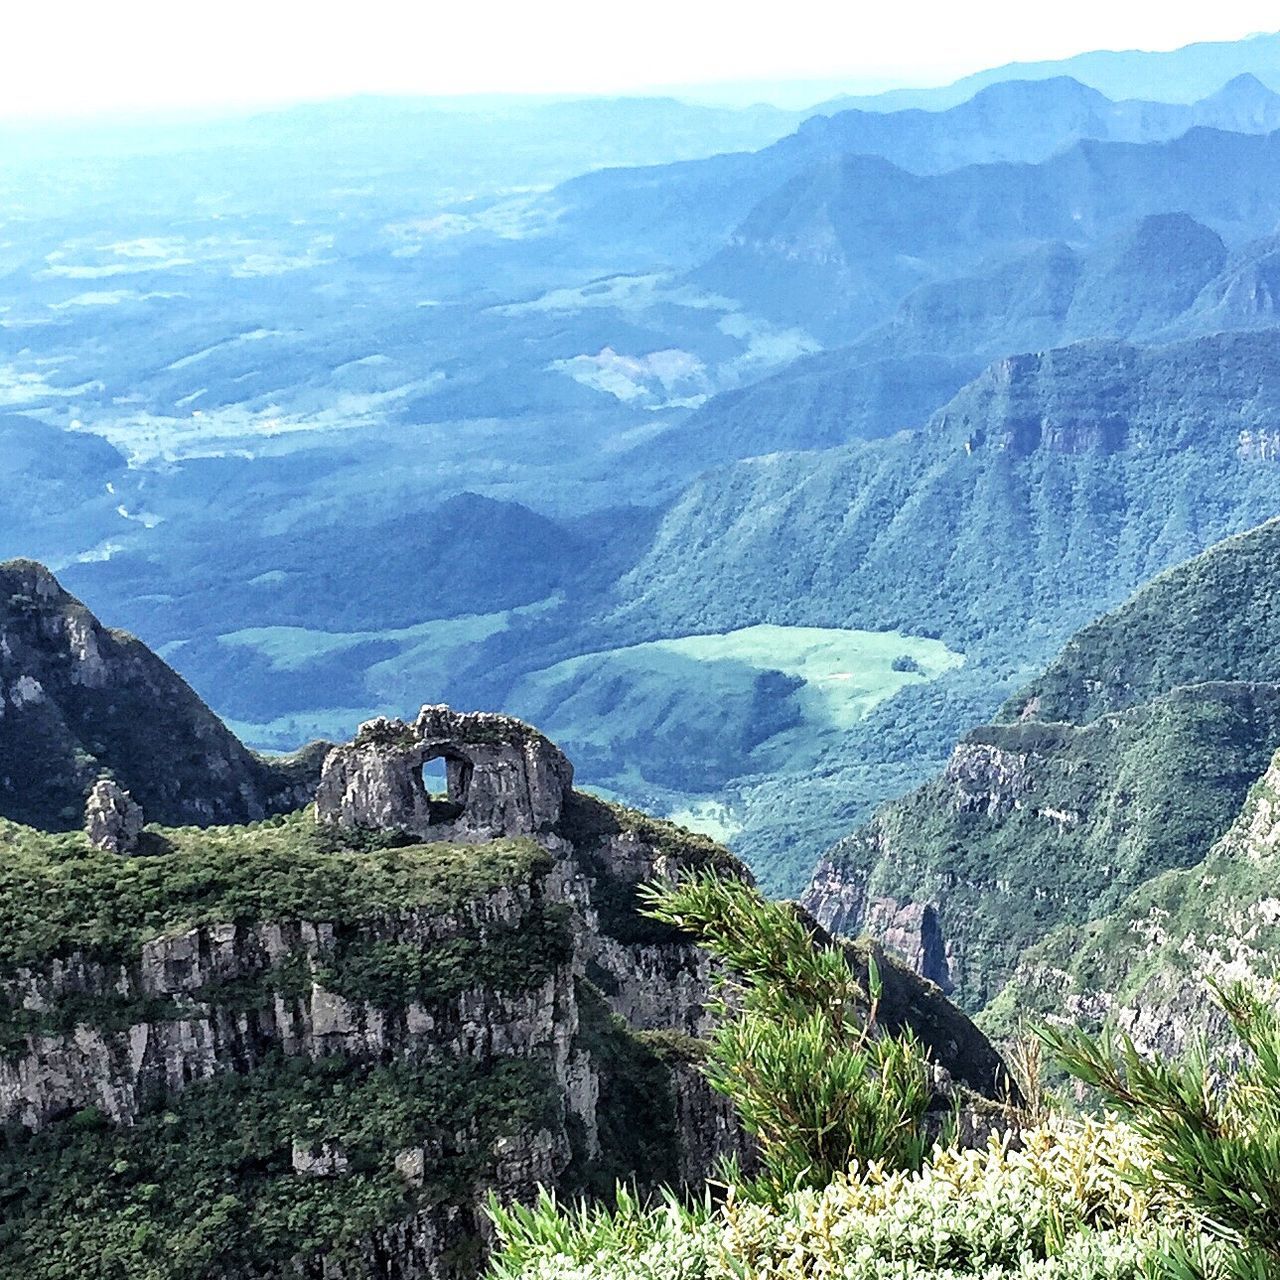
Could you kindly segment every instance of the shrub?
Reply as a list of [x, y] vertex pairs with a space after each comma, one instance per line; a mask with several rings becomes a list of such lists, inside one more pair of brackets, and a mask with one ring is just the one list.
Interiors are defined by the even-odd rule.
[[1158, 1256], [1155, 1273], [1171, 1280], [1276, 1280], [1280, 1275], [1280, 1019], [1275, 1008], [1241, 983], [1213, 989], [1244, 1049], [1236, 1066], [1212, 1059], [1204, 1039], [1181, 1061], [1147, 1060], [1137, 1050], [1131, 1038], [1107, 1032], [1097, 1040], [1077, 1030], [1042, 1033], [1070, 1072], [1127, 1114], [1135, 1130], [1149, 1140], [1154, 1154], [1145, 1172], [1150, 1185], [1179, 1199], [1188, 1211], [1201, 1216], [1211, 1234], [1229, 1245], [1219, 1254], [1208, 1253], [1200, 1242], [1175, 1242]]
[[596, 1206], [567, 1209], [547, 1194], [532, 1208], [492, 1209], [500, 1242], [490, 1267], [493, 1280], [809, 1280], [813, 1277], [883, 1280], [1142, 1280], [1165, 1227], [1189, 1228], [1143, 1174], [1151, 1152], [1136, 1131], [1114, 1121], [1074, 1124], [1061, 1119], [1022, 1134], [1017, 1144], [996, 1136], [980, 1151], [936, 1150], [921, 1170], [890, 1172], [875, 1164], [856, 1177], [838, 1176], [825, 1188], [791, 1191], [769, 1205], [730, 1198], [718, 1208], [702, 1202], [689, 1209], [669, 1196], [649, 1206], [624, 1195], [613, 1212]]

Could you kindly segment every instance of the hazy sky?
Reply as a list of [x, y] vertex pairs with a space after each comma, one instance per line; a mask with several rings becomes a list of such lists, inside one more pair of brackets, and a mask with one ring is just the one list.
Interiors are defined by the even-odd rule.
[[807, 79], [935, 83], [1006, 61], [1059, 57], [1094, 47], [1168, 49], [1196, 40], [1229, 39], [1280, 26], [1275, 0], [1225, 0], [1194, 6], [1156, 0], [925, 0], [548, 0], [343, 0], [205, 0], [10, 0], [0, 21], [4, 53], [0, 82], [0, 115], [9, 117], [273, 102], [356, 93], [617, 92], [710, 82]]

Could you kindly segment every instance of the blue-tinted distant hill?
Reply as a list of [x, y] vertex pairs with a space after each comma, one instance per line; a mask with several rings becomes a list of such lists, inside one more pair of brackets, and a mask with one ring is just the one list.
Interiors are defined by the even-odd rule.
[[1264, 238], [1230, 254], [1218, 234], [1185, 214], [1147, 216], [1085, 253], [1061, 242], [1047, 244], [969, 275], [920, 287], [905, 298], [891, 319], [856, 343], [808, 356], [749, 386], [721, 393], [657, 441], [652, 450], [668, 457], [674, 451], [707, 467], [762, 453], [826, 448], [920, 426], [989, 361], [1011, 352], [1038, 351], [1089, 338], [1164, 339], [1275, 325], [1280, 294], [1280, 259], [1275, 238]]
[[848, 156], [830, 159], [801, 173], [760, 203], [743, 222], [728, 245], [691, 276], [703, 287], [738, 299], [778, 321], [803, 323], [828, 341], [847, 340], [888, 317], [906, 294], [919, 285], [969, 273], [985, 260], [1045, 241], [1088, 247], [1147, 215], [1180, 211], [1202, 222], [1233, 246], [1274, 231], [1279, 210], [1275, 196], [1280, 180], [1280, 133], [1251, 136], [1198, 127], [1170, 142], [1145, 144], [1083, 141], [1039, 164], [987, 164], [929, 176], [910, 174], [878, 157]]
[[1280, 88], [1280, 33], [1263, 33], [1239, 41], [1199, 42], [1171, 51], [1094, 51], [1059, 60], [1030, 63], [1013, 63], [979, 72], [937, 88], [900, 89], [874, 95], [839, 98], [824, 105], [828, 108], [855, 106], [868, 110], [897, 111], [915, 107], [939, 111], [964, 100], [985, 86], [1008, 79], [1046, 79], [1067, 74], [1113, 98], [1143, 98], [1166, 102], [1189, 102], [1206, 95], [1234, 76], [1250, 73], [1275, 88]]
[[642, 560], [623, 581], [626, 617], [653, 629], [725, 630], [753, 622], [894, 629], [937, 635], [966, 653], [986, 644], [1030, 654], [1041, 634], [1053, 645], [1157, 571], [1280, 511], [1280, 461], [1270, 424], [1280, 420], [1280, 330], [1223, 334], [1151, 348], [1104, 339], [1000, 360], [967, 385], [920, 431], [834, 449], [754, 458], [701, 476], [667, 512]]
[[607, 249], [621, 261], [656, 255], [664, 262], [678, 263], [711, 251], [729, 237], [756, 204], [792, 178], [832, 158], [852, 155], [880, 157], [911, 174], [933, 175], [976, 164], [1043, 161], [1079, 141], [1166, 142], [1197, 126], [1257, 134], [1280, 128], [1280, 97], [1251, 75], [1241, 75], [1192, 105], [1133, 100], [1114, 101], [1068, 76], [994, 83], [954, 106], [938, 111], [912, 109], [890, 112], [851, 110], [809, 116], [794, 133], [759, 151], [636, 169], [606, 169], [566, 182], [549, 197], [560, 236]]

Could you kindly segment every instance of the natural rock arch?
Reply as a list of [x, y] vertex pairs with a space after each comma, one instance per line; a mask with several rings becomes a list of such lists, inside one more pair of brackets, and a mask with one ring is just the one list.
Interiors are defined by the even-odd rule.
[[[442, 706], [424, 706], [414, 723], [380, 718], [362, 725], [353, 742], [330, 752], [325, 761], [316, 797], [317, 821], [345, 827], [411, 834], [427, 839], [478, 840], [543, 833], [555, 828], [572, 785], [573, 767], [557, 746], [528, 725], [509, 717], [484, 713], [463, 714]], [[432, 799], [424, 782], [423, 766], [441, 757], [446, 761], [447, 799]]]

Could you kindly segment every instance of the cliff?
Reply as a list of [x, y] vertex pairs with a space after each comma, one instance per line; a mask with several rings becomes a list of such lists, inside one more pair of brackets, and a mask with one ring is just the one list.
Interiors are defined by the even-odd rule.
[[[219, 811], [179, 748], [173, 769], [129, 773], [126, 758], [90, 790], [87, 832], [47, 831], [0, 818], [0, 1274], [188, 1277], [437, 1280], [475, 1276], [486, 1250], [485, 1197], [530, 1200], [539, 1186], [607, 1198], [616, 1183], [699, 1187], [725, 1155], [750, 1163], [751, 1149], [728, 1103], [709, 1089], [698, 1067], [709, 1022], [710, 959], [683, 935], [638, 913], [637, 886], [705, 867], [746, 878], [744, 867], [711, 841], [574, 791], [572, 763], [543, 734], [509, 717], [425, 707], [412, 722], [377, 720], [325, 755], [308, 807], [238, 825], [141, 825], [150, 804], [204, 817]], [[14, 680], [40, 682], [39, 703], [61, 711], [89, 687], [109, 706], [168, 690], [206, 750], [221, 749], [228, 766], [263, 770], [141, 644], [104, 631], [36, 565], [9, 570], [28, 590], [25, 629], [11, 628], [7, 661], [30, 663]], [[937, 1061], [940, 1108], [961, 1090], [1000, 1097], [1004, 1069], [987, 1039], [931, 985], [885, 957], [884, 1026], [915, 1028]], [[444, 761], [444, 791], [430, 791], [428, 765]]]
[[1122, 607], [1081, 631], [1042, 675], [1007, 703], [998, 722], [973, 730], [956, 746], [944, 770], [919, 790], [887, 805], [822, 859], [804, 899], [826, 926], [851, 935], [868, 928], [973, 1011], [1053, 965], [1037, 949], [1049, 936], [1087, 938], [1138, 892], [1196, 867], [1231, 824], [1280, 743], [1280, 673], [1274, 620], [1280, 522], [1272, 521], [1160, 576]]
[[[146, 828], [145, 854], [130, 858], [92, 848], [81, 835], [49, 836], [6, 823], [0, 901], [7, 939], [0, 957], [0, 1118], [11, 1135], [0, 1155], [0, 1198], [7, 1206], [0, 1271], [61, 1246], [68, 1269], [109, 1248], [145, 1187], [148, 1238], [126, 1249], [130, 1274], [196, 1275], [215, 1263], [221, 1274], [425, 1277], [473, 1275], [485, 1228], [480, 1206], [486, 1192], [527, 1197], [538, 1184], [604, 1193], [618, 1176], [649, 1184], [700, 1180], [719, 1155], [746, 1153], [740, 1129], [697, 1074], [695, 1037], [706, 1030], [707, 959], [687, 942], [646, 927], [629, 904], [636, 882], [714, 860], [742, 873], [711, 844], [574, 794], [554, 831], [465, 843], [426, 843], [328, 830], [310, 810], [242, 828]], [[217, 1186], [237, 1201], [236, 1238], [187, 1240], [175, 1261], [166, 1227], [217, 1209]]]
[[1057, 928], [1023, 955], [1012, 976], [984, 1016], [990, 1029], [1002, 1035], [1027, 1018], [1080, 1024], [1094, 1031], [1107, 1026], [1131, 1034], [1142, 1053], [1174, 1058], [1190, 1049], [1199, 1035], [1227, 1039], [1226, 1019], [1207, 997], [1207, 982], [1251, 979], [1264, 987], [1273, 981], [1280, 956], [1280, 903], [1275, 894], [1277, 852], [1280, 848], [1280, 754], [1251, 789], [1237, 819], [1199, 864], [1152, 879], [1126, 898], [1116, 910], [1083, 926]]

